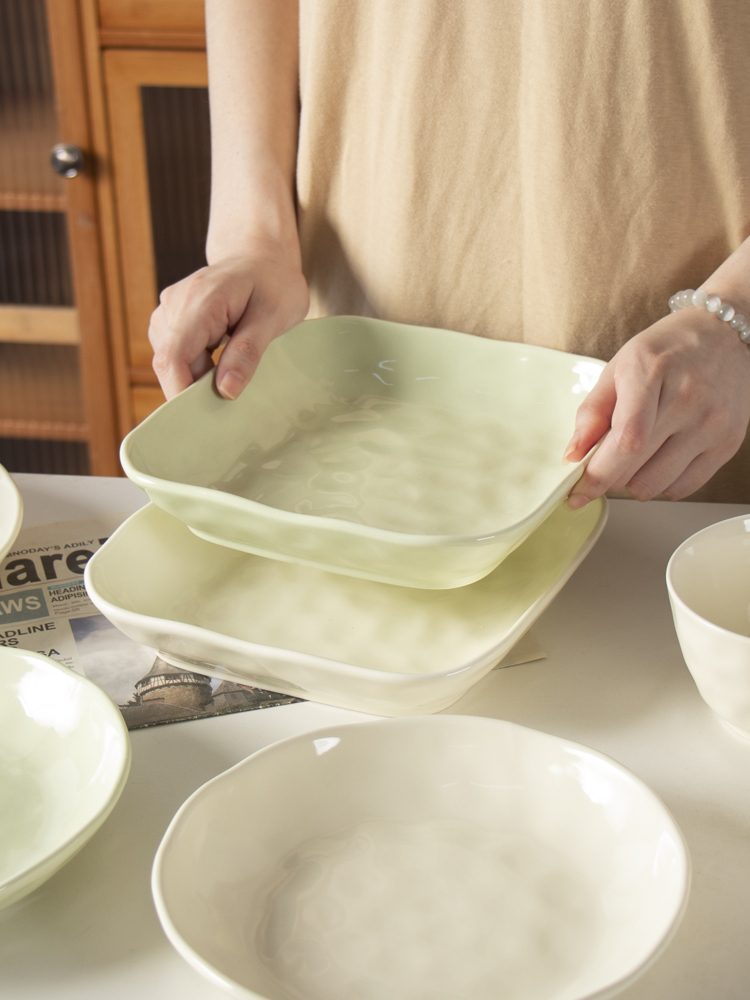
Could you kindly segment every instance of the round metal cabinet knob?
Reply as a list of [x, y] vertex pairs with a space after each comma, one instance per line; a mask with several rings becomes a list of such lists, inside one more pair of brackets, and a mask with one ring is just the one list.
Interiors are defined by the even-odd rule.
[[74, 145], [60, 143], [52, 147], [51, 154], [51, 164], [56, 173], [67, 178], [71, 178], [75, 177], [83, 170], [85, 161], [84, 155], [81, 149]]

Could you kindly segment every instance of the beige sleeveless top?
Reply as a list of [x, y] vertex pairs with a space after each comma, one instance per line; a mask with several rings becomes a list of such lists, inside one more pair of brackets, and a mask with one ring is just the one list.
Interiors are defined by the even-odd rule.
[[[299, 219], [304, 265], [312, 293], [312, 315], [362, 314], [533, 344], [609, 359], [624, 341], [666, 313], [670, 294], [700, 284], [750, 232], [750, 4], [745, 0], [300, 0], [301, 117], [298, 174]], [[750, 445], [696, 497], [750, 503]]]

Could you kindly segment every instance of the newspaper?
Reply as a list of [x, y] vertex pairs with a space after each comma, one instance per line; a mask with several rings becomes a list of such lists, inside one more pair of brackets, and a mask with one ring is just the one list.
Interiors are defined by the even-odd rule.
[[293, 703], [299, 699], [205, 676], [164, 663], [153, 650], [132, 641], [100, 614], [87, 595], [83, 579], [86, 563], [130, 513], [119, 513], [23, 529], [0, 566], [0, 645], [40, 652], [55, 659], [99, 685], [120, 708], [129, 729]]

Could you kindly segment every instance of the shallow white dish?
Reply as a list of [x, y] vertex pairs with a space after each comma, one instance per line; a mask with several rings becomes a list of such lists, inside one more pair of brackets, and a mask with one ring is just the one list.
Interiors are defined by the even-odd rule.
[[270, 344], [250, 385], [236, 402], [219, 397], [210, 374], [160, 408], [126, 437], [120, 453], [125, 473], [158, 504], [207, 540], [261, 555], [397, 585], [440, 589], [466, 585], [486, 575], [552, 511], [581, 475], [584, 463], [564, 466], [561, 457], [573, 430], [576, 410], [598, 378], [604, 362], [534, 346], [490, 340], [453, 332], [353, 317], [335, 317], [302, 323]]
[[488, 577], [463, 589], [444, 591], [422, 591], [345, 577], [215, 546], [193, 535], [182, 522], [152, 504], [133, 515], [87, 563], [85, 585], [93, 602], [119, 629], [140, 643], [153, 647], [164, 660], [215, 676], [338, 706], [386, 716], [436, 712], [453, 703], [508, 652], [554, 597], [596, 541], [606, 522], [606, 501], [600, 500], [575, 513], [561, 506]]
[[465, 716], [380, 721], [329, 728], [272, 744], [203, 786], [184, 804], [170, 824], [154, 861], [152, 888], [159, 918], [173, 946], [201, 974], [244, 1000], [576, 1000], [611, 997], [631, 983], [663, 950], [680, 921], [689, 890], [689, 859], [681, 834], [663, 805], [637, 777], [594, 750], [503, 721]]
[[96, 685], [44, 655], [0, 646], [0, 908], [10, 905], [43, 883], [60, 868], [90, 839], [112, 810], [126, 783], [130, 762], [130, 744], [127, 730], [117, 707]]
[[2, 560], [10, 549], [20, 529], [23, 516], [23, 504], [21, 496], [15, 484], [4, 467], [0, 464], [0, 560]]
[[673, 553], [667, 568], [667, 584], [675, 627], [685, 661], [703, 698], [723, 723], [738, 735], [750, 740], [750, 517], [743, 515], [708, 526], [688, 539]]

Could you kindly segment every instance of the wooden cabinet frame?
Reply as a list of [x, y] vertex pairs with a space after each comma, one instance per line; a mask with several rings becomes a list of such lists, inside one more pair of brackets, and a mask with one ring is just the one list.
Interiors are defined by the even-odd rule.
[[207, 87], [207, 71], [205, 55], [198, 52], [145, 50], [110, 50], [103, 54], [111, 136], [111, 144], [125, 309], [126, 334], [129, 351], [129, 373], [134, 383], [156, 382], [150, 368], [152, 352], [146, 335], [151, 314], [158, 299], [156, 284], [147, 167], [142, 114], [141, 86]]
[[78, 0], [82, 19], [91, 107], [93, 149], [97, 164], [97, 185], [109, 313], [110, 337], [120, 436], [125, 434], [164, 400], [151, 366], [151, 350], [147, 337], [149, 318], [158, 300], [156, 284], [146, 155], [140, 87], [145, 86], [208, 86], [202, 0]]

